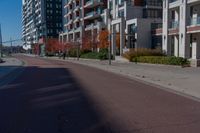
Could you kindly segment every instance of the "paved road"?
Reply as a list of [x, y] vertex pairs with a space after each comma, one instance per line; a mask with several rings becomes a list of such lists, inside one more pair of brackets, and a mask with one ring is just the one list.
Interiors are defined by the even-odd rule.
[[164, 91], [164, 90], [147, 85], [127, 78], [90, 67], [64, 62], [45, 59], [22, 56], [16, 56], [21, 60], [25, 61], [27, 65], [19, 69], [16, 77], [13, 72], [13, 77], [14, 77], [8, 85], [0, 87], [0, 133], [198, 133], [200, 130], [200, 103], [196, 101]]

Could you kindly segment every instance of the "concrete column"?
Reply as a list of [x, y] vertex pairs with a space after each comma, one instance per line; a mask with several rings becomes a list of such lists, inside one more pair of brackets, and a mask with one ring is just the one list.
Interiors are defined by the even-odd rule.
[[116, 19], [116, 0], [112, 0], [113, 4], [112, 2], [113, 12], [113, 19]]
[[80, 33], [80, 39], [82, 40], [80, 40], [82, 43], [83, 34], [83, 30], [81, 28]]
[[193, 34], [192, 41], [192, 59], [200, 59], [200, 38], [198, 37], [200, 34]]
[[162, 48], [163, 52], [167, 54], [167, 55], [171, 55], [169, 54], [171, 53], [169, 49], [170, 43], [169, 45], [169, 41], [168, 37], [169, 38], [168, 34], [169, 20], [169, 1], [167, 0], [163, 0], [163, 29], [162, 44]]
[[192, 44], [192, 59], [197, 59], [197, 41], [193, 41]]
[[125, 34], [124, 36], [125, 28], [125, 21], [123, 17], [121, 18], [120, 29], [120, 57], [123, 53], [123, 51], [125, 40]]
[[63, 33], [62, 32], [62, 37], [60, 41], [62, 43], [64, 43], [65, 38], [63, 37], [65, 37]]
[[128, 9], [127, 5], [127, 1], [124, 1], [124, 16], [126, 20], [127, 18], [127, 7]]
[[176, 10], [175, 11], [175, 21], [178, 21], [179, 22], [180, 17], [179, 14], [181, 13], [178, 13], [182, 11]]
[[196, 33], [197, 44], [196, 49], [197, 47], [196, 51], [197, 55], [196, 53], [197, 56], [197, 59], [200, 59], [200, 37], [199, 39], [200, 33], [198, 33], [197, 35]]
[[111, 51], [114, 56], [116, 55], [116, 32], [115, 25], [112, 25], [111, 28], [112, 31], [111, 32], [112, 36], [111, 34], [111, 40], [112, 50]]
[[174, 44], [173, 46], [174, 42], [172, 42], [173, 38], [173, 36], [168, 36], [168, 41], [166, 41], [170, 44], [167, 45], [167, 55], [172, 56], [174, 55]]
[[69, 42], [69, 38], [67, 33], [66, 36], [66, 42]]
[[[130, 48], [131, 46], [130, 47], [131, 44], [131, 39], [130, 38], [132, 37], [128, 36], [127, 37], [127, 46], [125, 47]], [[129, 34], [131, 33], [129, 33], [130, 29], [130, 28], [128, 24], [126, 24], [126, 32], [124, 33]]]
[[179, 45], [180, 43], [179, 48], [179, 56], [184, 58], [188, 57], [185, 55], [187, 55], [186, 53], [187, 49], [186, 51], [186, 45], [190, 45], [188, 44], [187, 43], [187, 32], [186, 34], [187, 30], [186, 32], [187, 26], [187, 2], [186, 0], [180, 5], [179, 12], [180, 13], [179, 17], [180, 15], [179, 19], [180, 17], [179, 24]]
[[174, 36], [174, 56], [179, 57], [179, 37], [178, 36]]
[[115, 14], [115, 19], [118, 18], [119, 18], [119, 5], [116, 5]]
[[185, 58], [190, 58], [190, 34], [186, 34], [186, 38], [185, 51]]
[[67, 40], [69, 43], [70, 39], [69, 34], [67, 32]]
[[62, 42], [62, 36], [64, 35], [60, 34], [59, 35], [59, 42]]
[[77, 41], [76, 40], [75, 38], [75, 34], [74, 30], [72, 34], [73, 36], [73, 42]]
[[93, 47], [93, 49], [92, 47], [93, 51], [95, 51], [94, 46], [94, 24], [93, 27], [91, 31], [91, 35], [92, 39], [91, 37], [92, 41], [91, 39]]

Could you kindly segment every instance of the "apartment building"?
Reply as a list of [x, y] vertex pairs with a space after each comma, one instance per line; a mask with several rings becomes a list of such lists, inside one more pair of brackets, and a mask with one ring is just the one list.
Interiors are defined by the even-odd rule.
[[23, 17], [22, 15], [23, 32], [23, 36], [24, 44], [29, 47], [33, 47], [34, 44], [40, 43], [44, 43], [44, 38], [58, 38], [59, 32], [63, 31], [62, 30], [62, 0], [22, 0], [22, 11]]
[[163, 49], [168, 55], [187, 58], [192, 60], [191, 61], [193, 66], [199, 66], [200, 64], [200, 1], [198, 0], [163, 0], [163, 36], [162, 34], [163, 42]]
[[[60, 39], [63, 42], [82, 42], [85, 36], [91, 36], [93, 41], [102, 29], [108, 29], [112, 35], [111, 39], [112, 47], [112, 55], [122, 55], [124, 51], [130, 48], [156, 48], [157, 46], [161, 46], [162, 40], [162, 36], [155, 36], [152, 33], [152, 28], [162, 24], [162, 1], [158, 0], [65, 0], [64, 27], [64, 32], [60, 34]], [[120, 34], [120, 46], [118, 49], [116, 46], [116, 40], [117, 34]]]
[[[112, 54], [117, 55], [122, 55], [127, 49], [134, 48], [155, 48], [159, 46], [161, 47], [161, 42], [162, 37], [160, 36], [154, 36], [152, 33], [152, 28], [157, 27], [162, 24], [162, 1], [158, 0], [109, 0], [108, 3], [108, 7], [111, 12], [111, 17], [112, 15], [111, 21], [112, 41]], [[120, 47], [116, 49], [116, 34], [119, 33], [120, 35]]]
[[105, 21], [105, 16], [107, 5], [107, 4], [106, 0], [65, 0], [64, 5], [64, 29], [63, 33], [60, 34], [60, 40], [62, 40], [64, 42], [82, 42], [85, 36], [89, 37], [92, 40], [96, 39], [95, 36], [97, 36], [102, 29], [105, 28], [106, 28]]

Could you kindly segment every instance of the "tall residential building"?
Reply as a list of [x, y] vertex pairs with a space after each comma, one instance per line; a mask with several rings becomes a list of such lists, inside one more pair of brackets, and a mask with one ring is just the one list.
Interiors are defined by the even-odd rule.
[[28, 45], [32, 45], [37, 43], [41, 42], [42, 38], [46, 37], [49, 38], [58, 38], [59, 32], [61, 32], [63, 23], [62, 22], [62, 8], [63, 10], [62, 4], [62, 0], [22, 0], [22, 5], [23, 21], [22, 19], [23, 27], [23, 34], [24, 44]]
[[163, 36], [162, 34], [163, 42], [163, 49], [168, 55], [182, 57], [186, 58], [191, 59], [192, 65], [196, 66], [200, 66], [200, 1], [198, 0], [163, 0]]
[[63, 33], [60, 34], [60, 38], [65, 42], [78, 42], [76, 41], [82, 42], [84, 37], [87, 36], [87, 37], [91, 37], [91, 39], [95, 39], [94, 36], [97, 35], [102, 28], [106, 28], [105, 23], [105, 10], [107, 7], [107, 0], [65, 0], [64, 5], [64, 29]]
[[[109, 0], [108, 3], [108, 7], [110, 11], [111, 15], [111, 20], [112, 40], [112, 53], [115, 55], [122, 55], [127, 49], [134, 48], [155, 48], [159, 46], [161, 47], [161, 36], [159, 37], [154, 37], [152, 33], [152, 28], [156, 27], [162, 23], [162, 1], [160, 0]], [[116, 49], [116, 34], [119, 33], [120, 35], [120, 47]]]

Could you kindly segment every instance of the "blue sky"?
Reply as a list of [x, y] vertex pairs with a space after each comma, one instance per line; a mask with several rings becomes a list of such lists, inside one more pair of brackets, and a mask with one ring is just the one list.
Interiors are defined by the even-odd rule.
[[[0, 0], [0, 22], [2, 26], [2, 31], [3, 41], [4, 41], [10, 40], [10, 36], [13, 39], [18, 39], [22, 37], [21, 28], [21, 10], [22, 0]], [[15, 42], [15, 46], [17, 43], [18, 42]]]

